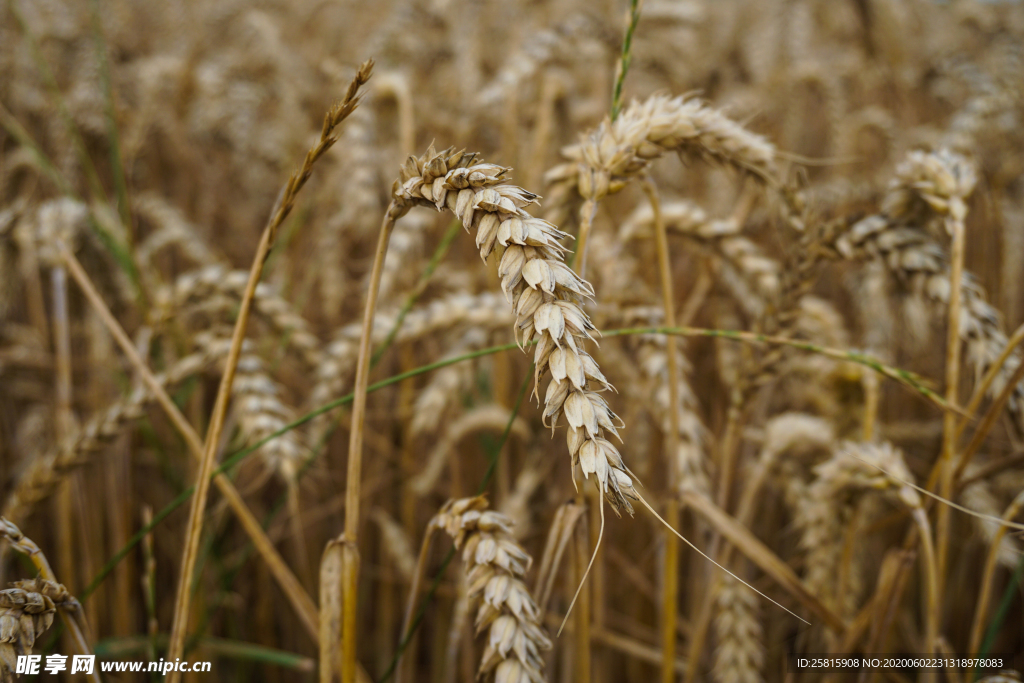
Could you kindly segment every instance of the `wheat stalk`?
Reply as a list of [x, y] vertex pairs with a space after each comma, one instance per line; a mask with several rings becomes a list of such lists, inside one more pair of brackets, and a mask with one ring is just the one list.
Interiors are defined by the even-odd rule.
[[[189, 449], [196, 458], [200, 459], [203, 451], [200, 437], [183, 416], [158, 380], [151, 372], [132, 344], [130, 340], [99, 296], [81, 265], [66, 248], [61, 252], [66, 265], [109, 330], [140, 375], [144, 386], [151, 391], [171, 421], [185, 439]], [[315, 634], [317, 630], [316, 608], [296, 578], [276, 551], [260, 525], [228, 478], [219, 472], [212, 479], [237, 516], [259, 552], [267, 562], [279, 583], [310, 631]]]
[[[282, 192], [260, 241], [242, 300], [224, 373], [222, 377], [205, 442], [199, 468], [196, 489], [192, 502], [168, 652], [168, 659], [180, 658], [183, 653], [191, 600], [191, 582], [198, 551], [208, 490], [235, 372], [240, 355], [249, 313], [262, 270], [281, 225], [294, 205], [298, 193], [310, 176], [313, 165], [337, 140], [331, 133], [359, 104], [359, 89], [370, 79], [373, 64], [372, 60], [363, 64], [350, 85], [345, 98], [326, 113], [319, 141], [309, 151], [299, 172], [291, 177]], [[181, 673], [173, 671], [169, 683], [178, 683]]]

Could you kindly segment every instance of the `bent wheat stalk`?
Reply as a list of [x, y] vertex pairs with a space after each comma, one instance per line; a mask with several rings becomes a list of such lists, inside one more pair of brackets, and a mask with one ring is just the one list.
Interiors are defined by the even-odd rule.
[[[171, 399], [163, 385], [153, 374], [98, 293], [81, 264], [67, 249], [62, 248], [62, 256], [71, 274], [137, 371], [145, 385], [152, 393], [173, 424], [181, 434], [193, 455], [201, 460], [203, 453], [203, 443], [198, 434]], [[261, 524], [250, 510], [233, 484], [224, 474], [218, 473], [213, 477], [213, 481], [238, 518], [257, 550], [267, 563], [270, 570], [313, 638], [317, 638], [319, 617], [314, 603], [267, 536]]]
[[[246, 328], [256, 288], [262, 274], [262, 270], [282, 224], [294, 205], [297, 195], [311, 175], [313, 164], [338, 140], [333, 134], [334, 129], [355, 110], [360, 101], [359, 90], [369, 80], [374, 62], [370, 60], [361, 65], [344, 98], [326, 114], [319, 141], [308, 151], [301, 169], [291, 177], [284, 188], [261, 238], [240, 307], [232, 338], [232, 344], [218, 391], [199, 469], [195, 495], [192, 501], [168, 651], [168, 660], [180, 658], [183, 653], [190, 609], [192, 576], [197, 558], [205, 508], [218, 445], [223, 428], [236, 367], [240, 357]], [[169, 683], [179, 683], [181, 676], [180, 672], [172, 672]], [[318, 629], [318, 619], [313, 626]]]

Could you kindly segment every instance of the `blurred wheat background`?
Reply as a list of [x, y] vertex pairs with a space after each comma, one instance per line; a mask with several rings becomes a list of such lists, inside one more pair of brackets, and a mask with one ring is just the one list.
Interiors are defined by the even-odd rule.
[[[341, 681], [767, 681], [972, 680], [998, 671], [959, 666], [929, 671], [793, 672], [786, 657], [811, 653], [1010, 654], [1002, 669], [1024, 667], [1020, 511], [1024, 498], [1024, 14], [1022, 3], [961, 0], [551, 0], [238, 1], [8, 0], [0, 10], [0, 532], [5, 539], [0, 596], [0, 681], [14, 680], [16, 655], [94, 652], [103, 660], [212, 660], [212, 674], [171, 674], [172, 680]], [[120, 674], [115, 680], [157, 680], [153, 674]]]

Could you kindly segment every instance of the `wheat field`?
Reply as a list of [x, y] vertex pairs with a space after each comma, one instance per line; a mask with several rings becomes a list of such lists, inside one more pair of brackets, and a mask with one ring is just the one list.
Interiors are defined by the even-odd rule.
[[[154, 681], [580, 682], [1019, 681], [1024, 665], [1024, 346], [1024, 2], [967, 0], [550, 0], [235, 1], [6, 0], [0, 21], [0, 680]], [[25, 655], [96, 655], [94, 673], [24, 673]], [[210, 662], [211, 670], [104, 674], [101, 663]], [[844, 670], [799, 662], [860, 660]]]

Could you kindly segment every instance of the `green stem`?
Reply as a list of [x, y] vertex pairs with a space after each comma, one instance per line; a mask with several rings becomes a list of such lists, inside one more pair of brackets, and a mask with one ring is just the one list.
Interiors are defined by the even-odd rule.
[[129, 246], [134, 245], [130, 205], [125, 170], [120, 148], [120, 138], [118, 129], [110, 69], [102, 27], [99, 0], [92, 0], [92, 15], [100, 80], [104, 94], [111, 167], [120, 216], [125, 228]]
[[[943, 399], [925, 386], [923, 380], [913, 373], [885, 365], [873, 357], [856, 352], [840, 351], [808, 343], [760, 334], [737, 331], [682, 327], [648, 327], [610, 330], [603, 333], [603, 337], [610, 337], [643, 334], [673, 334], [685, 336], [717, 337], [752, 343], [783, 344], [829, 357], [861, 364], [912, 388], [944, 409], [957, 409], [948, 405]], [[156, 514], [151, 523], [138, 531], [121, 550], [116, 553], [78, 598], [84, 602], [114, 568], [141, 540], [148, 533], [191, 497], [194, 491], [194, 485], [180, 493], [171, 503]], [[308, 413], [248, 447], [233, 454], [211, 473], [211, 477], [226, 472], [270, 441], [296, 428], [329, 411], [352, 402], [354, 394], [348, 394]], [[373, 392], [409, 379], [453, 364], [510, 350], [534, 346], [537, 341], [529, 341], [521, 347], [513, 343], [481, 349], [426, 365], [404, 372], [370, 385], [366, 391]]]
[[[1018, 562], [1017, 566], [996, 610], [989, 625], [977, 656], [980, 660], [986, 658], [1009, 612], [1010, 608], [1024, 578], [1024, 555]], [[978, 668], [975, 672], [975, 679], [980, 678], [982, 670]]]
[[632, 60], [632, 39], [640, 18], [641, 8], [642, 3], [638, 0], [630, 0], [630, 11], [629, 20], [623, 42], [619, 65], [618, 65], [616, 81], [614, 86], [611, 119], [614, 123], [622, 109], [622, 93], [624, 82]]

